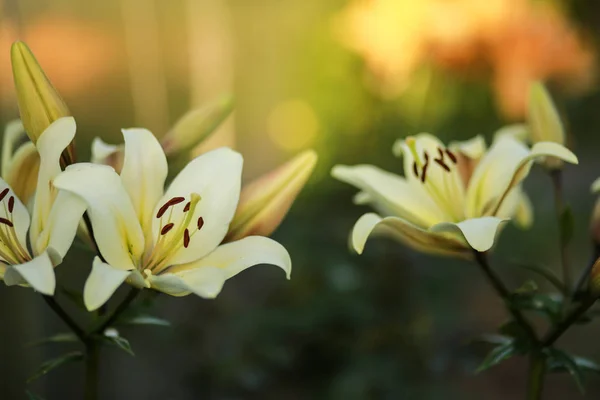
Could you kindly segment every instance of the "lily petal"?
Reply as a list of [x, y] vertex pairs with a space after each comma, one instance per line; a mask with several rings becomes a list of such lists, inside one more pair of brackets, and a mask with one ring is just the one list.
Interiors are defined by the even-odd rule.
[[40, 161], [38, 150], [32, 142], [27, 142], [17, 149], [5, 171], [2, 175], [6, 181], [13, 189], [18, 198], [25, 204], [29, 203], [35, 193], [38, 175], [39, 175]]
[[486, 144], [485, 139], [482, 135], [478, 135], [468, 140], [450, 142], [448, 146], [449, 149], [456, 153], [460, 153], [467, 157], [471, 159], [477, 160], [481, 158], [485, 153], [487, 147]]
[[177, 273], [165, 273], [158, 275], [148, 274], [147, 279], [153, 289], [157, 290], [175, 297], [185, 296], [193, 293], [201, 297], [211, 299], [216, 297], [220, 292], [227, 277], [226, 271], [220, 268], [207, 266], [206, 267], [188, 270]]
[[600, 191], [600, 178], [598, 178], [591, 184], [590, 191], [591, 189], [591, 193], [599, 193]]
[[251, 235], [269, 236], [278, 227], [289, 210], [298, 194], [310, 176], [317, 162], [317, 154], [312, 150], [307, 150], [283, 165], [267, 174], [260, 177], [249, 184], [243, 186], [237, 211], [229, 227], [226, 241], [233, 241]]
[[[0, 201], [0, 217], [7, 221], [12, 219], [18, 242], [23, 249], [27, 249], [27, 232], [30, 226], [30, 217], [26, 208], [6, 182], [0, 178], [0, 192], [6, 192]], [[7, 246], [10, 246], [10, 243], [5, 243], [0, 239], [0, 248]], [[11, 214], [10, 209], [10, 203], [12, 203], [13, 208]]]
[[389, 217], [383, 218], [376, 214], [372, 213], [366, 213], [355, 224], [350, 238], [352, 247], [358, 254], [362, 254], [367, 239], [373, 235], [379, 235], [393, 238], [416, 250], [427, 253], [448, 255], [460, 257], [470, 256], [470, 250], [462, 241], [458, 241], [455, 237], [446, 237], [440, 234], [427, 231], [418, 227], [403, 219], [395, 217]]
[[530, 134], [528, 126], [526, 124], [518, 123], [504, 126], [497, 130], [494, 134], [494, 142], [506, 136], [510, 137], [519, 141], [519, 142], [526, 143], [528, 140]]
[[441, 223], [436, 225], [431, 228], [431, 232], [444, 233], [454, 235], [463, 240], [472, 248], [479, 252], [484, 252], [489, 250], [493, 245], [498, 232], [502, 224], [508, 220], [495, 217], [483, 217], [470, 219], [457, 223]]
[[53, 260], [55, 266], [61, 262], [71, 246], [76, 234], [81, 218], [87, 207], [86, 202], [80, 197], [72, 193], [60, 190], [54, 202], [44, 228], [37, 238], [36, 242], [31, 244], [34, 250], [34, 254], [38, 254], [49, 248], [53, 250], [58, 259]]
[[54, 270], [51, 260], [47, 252], [44, 252], [29, 262], [21, 264], [8, 266], [5, 271], [4, 278], [5, 283], [9, 286], [27, 283], [35, 290], [45, 295], [53, 295], [54, 293], [56, 284]]
[[120, 174], [124, 160], [124, 144], [115, 145], [104, 142], [101, 138], [97, 137], [92, 141], [91, 154], [91, 162], [97, 164], [102, 164], [111, 166]]
[[127, 278], [130, 274], [130, 271], [115, 268], [101, 261], [99, 257], [95, 257], [93, 263], [92, 270], [86, 281], [84, 288], [84, 303], [88, 311], [93, 311], [105, 304], [118, 288]]
[[124, 129], [125, 150], [123, 166], [120, 175], [124, 186], [128, 193], [146, 237], [147, 244], [152, 242], [152, 232], [151, 228], [153, 212], [159, 200], [163, 194], [164, 186], [168, 171], [167, 160], [162, 148], [155, 136], [146, 129], [137, 128], [133, 129]]
[[266, 264], [278, 266], [286, 273], [286, 276], [289, 280], [291, 273], [291, 260], [288, 252], [282, 245], [271, 239], [260, 236], [249, 236], [240, 240], [222, 245], [218, 247], [211, 253], [199, 261], [172, 267], [168, 272], [176, 274], [180, 272], [201, 268], [212, 267], [217, 267], [222, 269], [225, 273], [226, 279], [231, 278], [247, 268], [260, 264]]
[[[177, 175], [160, 201], [153, 215], [157, 215], [159, 209], [170, 200], [176, 197], [189, 197], [191, 193], [197, 193], [201, 199], [195, 208], [191, 226], [195, 228], [195, 221], [202, 217], [204, 222], [201, 229], [195, 232], [187, 248], [182, 246], [169, 260], [170, 265], [181, 264], [198, 260], [215, 249], [225, 236], [236, 209], [240, 195], [241, 181], [241, 175], [243, 160], [240, 154], [228, 148], [221, 148], [209, 152], [195, 158]], [[172, 221], [180, 221], [184, 219], [183, 204], [173, 210]], [[160, 219], [155, 217], [153, 225], [154, 237], [159, 237]]]
[[144, 251], [144, 236], [131, 201], [123, 186], [121, 179], [111, 167], [88, 163], [79, 163], [70, 166], [54, 180], [54, 185], [58, 188], [75, 194], [83, 198], [87, 204], [95, 238], [101, 253], [110, 265], [116, 268], [127, 270], [134, 269]]
[[369, 195], [370, 199], [378, 204], [378, 208], [386, 210], [392, 215], [396, 215], [418, 226], [425, 228], [444, 220], [444, 214], [423, 190], [421, 185], [413, 185], [400, 176], [387, 172], [371, 165], [348, 166], [338, 165], [331, 170], [332, 177], [357, 187]]
[[32, 220], [30, 232], [30, 238], [32, 243], [36, 243], [43, 230], [46, 229], [46, 225], [56, 193], [52, 185], [52, 180], [61, 172], [60, 159], [64, 150], [71, 142], [75, 135], [76, 127], [75, 120], [71, 117], [62, 117], [51, 123], [39, 138], [36, 145], [40, 155], [40, 165], [33, 207]]

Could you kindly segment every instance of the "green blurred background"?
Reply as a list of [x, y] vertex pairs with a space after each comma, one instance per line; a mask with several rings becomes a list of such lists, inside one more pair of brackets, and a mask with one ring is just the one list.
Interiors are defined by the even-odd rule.
[[[489, 349], [471, 340], [494, 329], [507, 318], [500, 302], [471, 263], [422, 255], [387, 240], [371, 240], [363, 256], [350, 254], [346, 238], [355, 220], [367, 209], [351, 204], [355, 190], [328, 177], [333, 164], [371, 163], [401, 174], [401, 165], [390, 152], [396, 138], [428, 130], [450, 141], [484, 134], [488, 140], [502, 124], [523, 120], [527, 85], [533, 78], [547, 81], [565, 121], [581, 166], [565, 169], [565, 195], [575, 211], [577, 233], [569, 251], [574, 268], [583, 268], [589, 256], [588, 220], [594, 200], [588, 186], [600, 173], [597, 131], [600, 127], [600, 95], [596, 78], [600, 33], [600, 5], [597, 1], [489, 0], [227, 0], [106, 0], [98, 3], [69, 0], [0, 0], [0, 123], [18, 117], [9, 59], [10, 42], [25, 39], [76, 117], [78, 154], [85, 161], [94, 136], [118, 144], [122, 127], [144, 126], [160, 136], [187, 110], [229, 92], [236, 96], [236, 111], [208, 143], [234, 146], [245, 155], [245, 179], [260, 175], [306, 148], [315, 147], [320, 158], [317, 170], [274, 238], [289, 248], [294, 263], [292, 280], [287, 282], [279, 270], [261, 265], [230, 279], [218, 299], [152, 297], [152, 313], [173, 322], [173, 327], [127, 327], [119, 331], [131, 341], [136, 358], [108, 347], [101, 354], [101, 396], [109, 399], [519, 399], [525, 387], [526, 360], [515, 358], [482, 374], [473, 373]], [[65, 345], [26, 349], [27, 343], [67, 329], [31, 290], [2, 287], [0, 291], [0, 399], [24, 399], [25, 380], [42, 361], [64, 352]], [[537, 168], [524, 185], [535, 206], [535, 225], [529, 232], [507, 227], [494, 254], [493, 263], [513, 288], [529, 277], [515, 266], [518, 262], [536, 262], [558, 269], [557, 230], [549, 178]], [[78, 398], [83, 380], [82, 366], [73, 364], [52, 372], [29, 387], [47, 399]], [[572, 329], [559, 345], [600, 361], [600, 325], [593, 323]], [[80, 290], [91, 265], [91, 254], [76, 246], [57, 271], [61, 285]], [[545, 399], [578, 397], [576, 386], [566, 375], [549, 376]], [[587, 398], [600, 397], [600, 378], [589, 376]], [[88, 317], [59, 296], [82, 322]]]

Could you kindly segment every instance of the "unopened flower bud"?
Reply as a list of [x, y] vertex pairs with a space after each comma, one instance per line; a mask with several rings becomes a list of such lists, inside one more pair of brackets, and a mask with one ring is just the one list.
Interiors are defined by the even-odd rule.
[[310, 176], [317, 162], [317, 154], [312, 150], [307, 150], [276, 169], [243, 187], [237, 211], [231, 223], [225, 241], [230, 242], [251, 235], [269, 236], [280, 224], [297, 196]]
[[[600, 197], [596, 201], [592, 215], [590, 223], [590, 234], [595, 244], [600, 246]], [[591, 184], [591, 192], [595, 194], [600, 193], [600, 178], [598, 178]]]
[[589, 283], [588, 287], [590, 292], [594, 297], [600, 295], [600, 257], [595, 262], [590, 273], [589, 279]]
[[[549, 93], [543, 84], [539, 82], [534, 82], [530, 87], [529, 95], [528, 118], [530, 137], [533, 143], [542, 142], [552, 142], [565, 145], [565, 134], [563, 125], [558, 112]], [[562, 167], [562, 161], [552, 157], [548, 157], [541, 163], [549, 169], [557, 169]]]
[[[21, 120], [30, 139], [35, 144], [44, 131], [51, 123], [60, 118], [71, 115], [66, 105], [44, 72], [31, 51], [24, 42], [18, 41], [11, 46], [11, 58], [13, 74]], [[74, 162], [74, 147], [72, 142], [64, 152], [61, 158], [61, 163], [64, 167]]]
[[192, 110], [183, 115], [175, 124], [171, 130], [161, 139], [161, 144], [167, 156], [174, 156], [183, 152], [190, 150], [205, 139], [218, 128], [223, 121], [229, 116], [233, 109], [233, 99], [230, 97], [225, 97], [197, 109]]

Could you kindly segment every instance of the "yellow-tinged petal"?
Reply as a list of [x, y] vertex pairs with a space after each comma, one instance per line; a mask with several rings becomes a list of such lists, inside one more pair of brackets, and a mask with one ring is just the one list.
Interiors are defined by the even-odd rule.
[[517, 140], [520, 142], [525, 143], [528, 141], [530, 135], [528, 126], [525, 124], [518, 123], [504, 126], [497, 130], [494, 134], [494, 142], [500, 139], [505, 136], [507, 136]]
[[286, 249], [279, 243], [271, 239], [260, 236], [249, 236], [240, 240], [222, 245], [218, 247], [210, 254], [198, 261], [173, 267], [168, 271], [172, 274], [199, 268], [212, 267], [217, 267], [225, 271], [226, 280], [236, 275], [240, 272], [250, 267], [261, 264], [267, 264], [277, 266], [281, 268], [286, 274], [286, 276], [289, 280], [291, 273], [291, 259]]
[[226, 241], [233, 241], [251, 235], [269, 236], [280, 224], [296, 198], [310, 176], [317, 162], [317, 154], [312, 150], [307, 150], [281, 166], [267, 174], [260, 177], [249, 184], [243, 187], [236, 213], [229, 227]]
[[127, 270], [134, 269], [143, 255], [145, 242], [142, 230], [129, 196], [123, 186], [120, 176], [109, 166], [86, 163], [79, 163], [70, 166], [53, 180], [55, 187], [75, 194], [83, 198], [88, 206], [88, 210], [94, 233], [100, 252], [110, 265], [116, 268]]
[[130, 197], [139, 221], [146, 236], [145, 239], [148, 244], [152, 242], [152, 222], [155, 208], [164, 191], [164, 186], [168, 171], [167, 159], [158, 141], [152, 133], [146, 129], [136, 128], [134, 129], [124, 129], [125, 149], [123, 166], [120, 175], [124, 186]]
[[84, 303], [88, 311], [93, 311], [105, 304], [118, 288], [127, 278], [132, 273], [129, 271], [115, 268], [101, 261], [99, 257], [95, 257], [93, 263], [92, 270], [86, 281], [84, 288]]
[[465, 241], [473, 249], [479, 252], [483, 252], [487, 251], [494, 245], [495, 239], [503, 223], [509, 220], [495, 217], [482, 217], [470, 219], [456, 223], [441, 223], [436, 225], [431, 228], [431, 232], [449, 234]]
[[28, 204], [35, 191], [36, 187], [40, 161], [38, 152], [35, 146], [29, 139], [20, 120], [14, 120], [7, 124], [4, 133], [2, 151], [2, 162], [1, 175], [11, 187], [22, 202]]
[[116, 145], [105, 143], [101, 138], [95, 137], [92, 143], [91, 154], [91, 163], [108, 165], [114, 168], [117, 173], [120, 173], [124, 162], [124, 144]]
[[40, 155], [40, 165], [33, 207], [31, 227], [29, 233], [31, 242], [36, 244], [40, 236], [45, 229], [48, 221], [50, 212], [56, 196], [56, 191], [52, 185], [53, 179], [61, 172], [60, 159], [63, 151], [73, 139], [75, 135], [76, 127], [75, 121], [71, 116], [58, 119], [50, 124], [39, 139], [36, 147]]
[[461, 241], [457, 241], [455, 237], [446, 237], [440, 234], [428, 231], [420, 228], [403, 219], [395, 217], [389, 217], [383, 218], [376, 214], [372, 213], [366, 213], [356, 223], [354, 227], [350, 238], [351, 246], [358, 254], [362, 254], [365, 245], [368, 238], [373, 235], [384, 236], [393, 238], [416, 250], [427, 253], [435, 254], [448, 255], [460, 257], [469, 257], [471, 252], [469, 248]]
[[[71, 115], [66, 105], [43, 71], [32, 52], [25, 43], [18, 41], [11, 46], [11, 58], [13, 73], [21, 119], [26, 131], [35, 144], [44, 131], [51, 123], [60, 118]], [[65, 165], [72, 163], [74, 159], [72, 145], [65, 154]]]
[[413, 185], [404, 178], [369, 165], [346, 166], [338, 165], [333, 167], [331, 173], [334, 178], [352, 185], [364, 191], [375, 204], [377, 208], [389, 214], [401, 217], [422, 228], [426, 228], [444, 220], [445, 215], [423, 189], [423, 185]]
[[458, 152], [472, 159], [477, 160], [481, 158], [485, 153], [487, 146], [484, 138], [482, 135], [478, 135], [470, 139], [463, 141], [456, 141], [449, 143], [448, 147], [451, 151]]
[[54, 293], [56, 284], [54, 270], [51, 260], [47, 252], [44, 252], [30, 261], [22, 264], [7, 266], [4, 276], [4, 280], [7, 286], [16, 285], [27, 284], [37, 291], [45, 295], [53, 295]]
[[165, 273], [158, 275], [153, 275], [146, 271], [147, 275], [146, 279], [152, 288], [175, 297], [185, 296], [193, 293], [201, 297], [209, 299], [215, 298], [220, 292], [227, 277], [226, 271], [220, 268], [211, 266], [205, 266], [205, 267], [182, 271], [177, 273]]
[[210, 135], [231, 113], [233, 109], [233, 99], [230, 97], [224, 97], [197, 109], [192, 110], [183, 115], [176, 123], [172, 129], [160, 140], [165, 152], [169, 157], [190, 150]]
[[[226, 234], [230, 223], [234, 215], [240, 196], [243, 159], [239, 153], [227, 148], [220, 148], [201, 155], [192, 160], [175, 178], [157, 205], [153, 215], [157, 215], [160, 208], [170, 200], [177, 197], [183, 197], [190, 200], [190, 195], [199, 196], [199, 201], [195, 207], [191, 216], [190, 236], [196, 227], [196, 222], [201, 216], [203, 222], [200, 230], [194, 232], [187, 248], [182, 246], [168, 256], [168, 261], [164, 262], [169, 265], [183, 264], [198, 260], [215, 249], [222, 241]], [[179, 222], [189, 217], [184, 211], [185, 202], [178, 207], [172, 207], [169, 211], [172, 219], [179, 227]], [[161, 218], [153, 218], [153, 225], [154, 237], [158, 239], [161, 228]]]
[[564, 128], [558, 112], [549, 93], [543, 84], [539, 82], [534, 82], [530, 87], [529, 94], [528, 117], [528, 121], [531, 133], [531, 139], [534, 143], [546, 141], [565, 145], [565, 137]]
[[600, 178], [597, 178], [592, 184], [590, 188], [591, 192], [596, 194], [600, 192]]

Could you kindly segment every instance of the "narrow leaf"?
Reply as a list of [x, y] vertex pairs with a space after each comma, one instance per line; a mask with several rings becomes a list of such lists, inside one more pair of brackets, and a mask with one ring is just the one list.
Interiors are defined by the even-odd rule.
[[53, 343], [58, 343], [77, 342], [78, 340], [77, 336], [72, 333], [60, 333], [55, 335], [32, 342], [27, 344], [26, 347], [34, 347], [46, 344]]
[[45, 399], [28, 390], [25, 391], [28, 400], [43, 400]]
[[79, 351], [75, 351], [63, 355], [45, 362], [40, 365], [35, 373], [29, 378], [28, 377], [27, 383], [31, 382], [45, 375], [49, 372], [63, 365], [71, 362], [80, 361], [84, 358], [83, 354]]
[[545, 267], [537, 265], [523, 264], [517, 264], [518, 267], [522, 268], [535, 273], [546, 279], [550, 283], [563, 294], [568, 293], [564, 285], [561, 281], [552, 271]]
[[136, 356], [135, 355], [128, 340], [123, 337], [119, 336], [102, 336], [102, 340], [106, 343], [113, 345], [119, 348], [127, 353], [132, 356]]
[[167, 320], [149, 315], [138, 315], [136, 316], [120, 319], [117, 324], [132, 325], [151, 325], [164, 326], [166, 327], [171, 326], [171, 323]]
[[550, 369], [553, 371], [557, 371], [566, 370], [573, 378], [578, 388], [583, 395], [585, 392], [584, 384], [585, 378], [582, 370], [576, 361], [573, 356], [563, 351], [553, 348], [548, 350], [548, 354], [551, 356], [550, 363]]
[[513, 340], [495, 348], [488, 354], [480, 366], [477, 368], [476, 373], [478, 373], [490, 368], [509, 358], [514, 355], [515, 355], [516, 351]]

